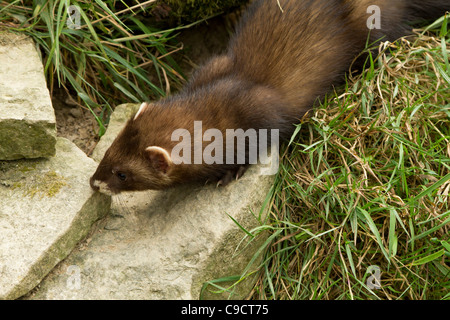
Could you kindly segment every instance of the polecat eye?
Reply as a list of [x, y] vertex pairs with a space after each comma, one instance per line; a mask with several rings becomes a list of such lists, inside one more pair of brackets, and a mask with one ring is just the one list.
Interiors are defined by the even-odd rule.
[[119, 171], [119, 172], [116, 173], [117, 177], [122, 181], [125, 181], [127, 179], [127, 175], [124, 173]]

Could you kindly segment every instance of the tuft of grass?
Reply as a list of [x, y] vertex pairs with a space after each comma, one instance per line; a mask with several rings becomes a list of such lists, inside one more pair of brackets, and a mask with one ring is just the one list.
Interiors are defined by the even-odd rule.
[[201, 20], [214, 15], [232, 10], [246, 4], [249, 0], [218, 0], [214, 1], [206, 0], [165, 0], [162, 6], [167, 11], [167, 15], [172, 17], [179, 21], [184, 21], [191, 22]]
[[256, 236], [262, 229], [274, 236], [266, 246], [259, 279], [250, 298], [259, 299], [450, 299], [450, 107], [450, 69], [448, 57], [450, 53], [450, 35], [447, 31], [447, 18], [441, 18], [442, 29], [435, 34], [426, 33], [380, 45], [378, 58], [368, 60], [365, 70], [359, 75], [348, 79], [344, 92], [332, 94], [298, 125], [298, 130], [284, 152], [276, 181], [270, 220], [264, 225], [254, 230], [246, 230]]
[[140, 102], [165, 96], [170, 90], [171, 86], [181, 83], [184, 79], [183, 73], [171, 55], [182, 49], [181, 44], [171, 41], [181, 27], [168, 30], [158, 30], [146, 24], [144, 17], [155, 5], [156, 0], [138, 1], [129, 6], [124, 1], [106, 0], [87, 1], [83, 0], [15, 0], [11, 1], [0, 1], [0, 30], [7, 29], [14, 32], [25, 34], [33, 38], [41, 52], [48, 85], [52, 92], [56, 86], [63, 87], [70, 93], [75, 94], [77, 104], [89, 108], [100, 125], [100, 135], [104, 134], [104, 125], [108, 120], [108, 115], [115, 105], [126, 102]]

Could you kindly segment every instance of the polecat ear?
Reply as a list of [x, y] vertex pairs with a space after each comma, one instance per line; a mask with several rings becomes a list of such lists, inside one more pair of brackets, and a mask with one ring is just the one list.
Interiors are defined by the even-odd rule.
[[171, 157], [169, 153], [166, 149], [156, 146], [150, 146], [145, 149], [145, 150], [152, 165], [156, 170], [160, 171], [165, 174], [169, 171], [172, 165], [172, 162]]

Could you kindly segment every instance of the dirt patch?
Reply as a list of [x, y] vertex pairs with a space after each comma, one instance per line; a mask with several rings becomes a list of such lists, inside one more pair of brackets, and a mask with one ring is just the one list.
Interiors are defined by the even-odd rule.
[[57, 89], [52, 96], [52, 102], [55, 112], [57, 128], [57, 135], [65, 138], [71, 141], [79, 147], [84, 152], [89, 156], [94, 149], [99, 139], [98, 137], [99, 127], [92, 113], [87, 109], [83, 108], [71, 101], [73, 101], [63, 89]]

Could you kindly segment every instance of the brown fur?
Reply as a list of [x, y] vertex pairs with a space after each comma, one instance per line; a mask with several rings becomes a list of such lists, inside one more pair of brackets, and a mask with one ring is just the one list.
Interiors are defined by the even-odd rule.
[[[227, 129], [279, 129], [281, 138], [286, 139], [293, 133], [294, 125], [313, 105], [316, 99], [323, 96], [332, 86], [341, 81], [352, 61], [365, 47], [369, 33], [366, 22], [370, 15], [366, 12], [369, 5], [378, 5], [381, 9], [381, 30], [371, 30], [370, 43], [380, 39], [393, 40], [409, 31], [404, 22], [422, 15], [428, 18], [435, 17], [450, 9], [450, 1], [360, 0], [255, 0], [242, 18], [225, 54], [213, 58], [197, 71], [181, 93], [151, 105], [134, 119], [132, 118], [110, 147], [91, 180], [92, 187], [97, 190], [100, 184], [106, 185], [107, 192], [115, 193], [128, 190], [161, 189], [191, 181], [217, 181], [225, 176], [224, 184], [230, 181], [230, 172], [242, 173], [241, 165], [197, 164], [168, 165], [161, 154], [145, 152], [147, 147], [158, 146], [170, 151], [179, 142], [170, 140], [172, 132], [180, 127], [190, 131], [193, 138], [193, 121], [202, 121], [203, 129], [216, 128], [223, 132]], [[203, 148], [210, 143], [203, 141]]]

